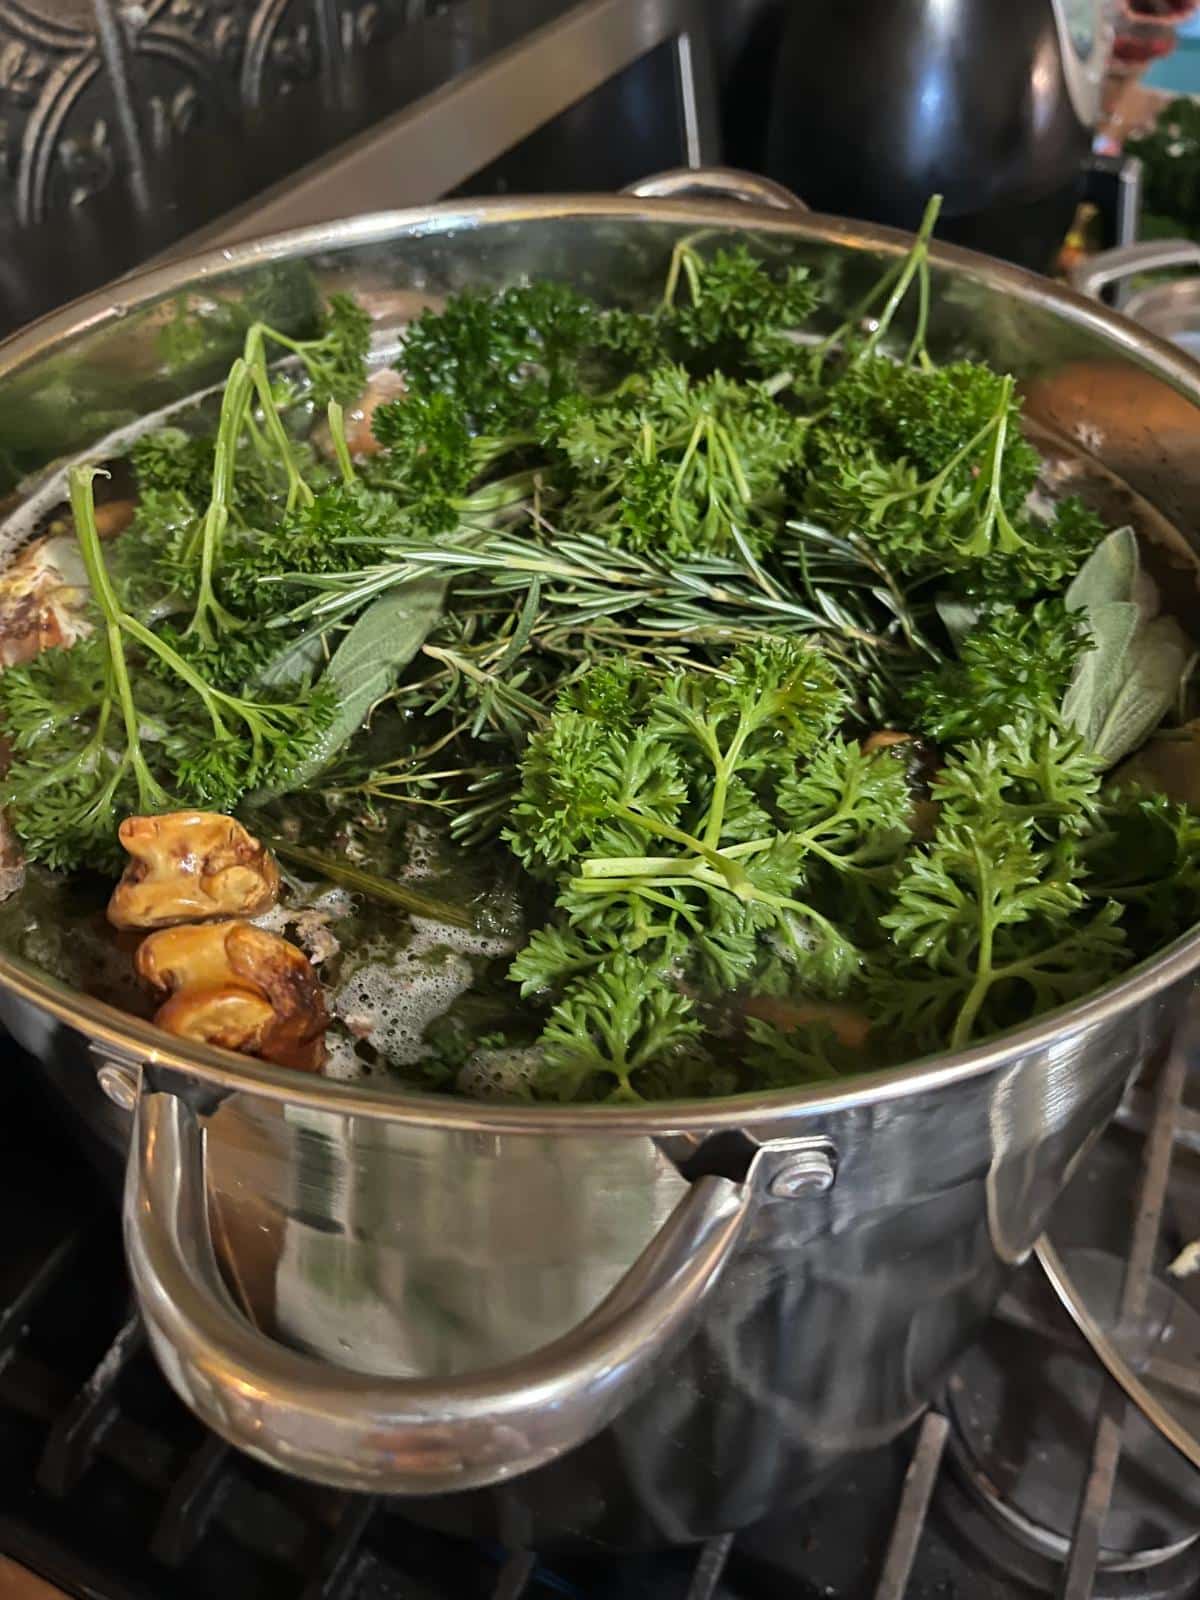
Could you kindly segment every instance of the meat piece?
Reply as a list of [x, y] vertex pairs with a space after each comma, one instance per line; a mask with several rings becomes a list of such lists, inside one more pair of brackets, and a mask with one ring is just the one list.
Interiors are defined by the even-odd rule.
[[25, 878], [25, 860], [20, 843], [4, 813], [0, 811], [0, 902], [4, 901], [23, 886]]
[[400, 288], [385, 286], [366, 288], [356, 284], [354, 292], [355, 300], [375, 324], [405, 326], [427, 310], [440, 311], [445, 305], [445, 298], [430, 291], [412, 288]]
[[812, 1001], [791, 1001], [763, 995], [750, 997], [745, 1003], [745, 1013], [772, 1024], [784, 1032], [819, 1023], [827, 1024], [841, 1044], [850, 1048], [862, 1049], [866, 1044], [872, 1026], [866, 1015], [855, 1008], [828, 1002]]
[[88, 591], [85, 571], [77, 542], [68, 534], [55, 534], [33, 541], [0, 576], [0, 668], [28, 663], [47, 648], [69, 647], [92, 631], [86, 613]]
[[862, 743], [861, 747], [864, 754], [872, 754], [878, 751], [913, 742], [915, 737], [907, 732], [885, 729], [870, 734]]
[[136, 510], [136, 504], [132, 499], [122, 498], [101, 502], [95, 506], [95, 519], [98, 534], [101, 540], [108, 540], [116, 537], [126, 529], [133, 520]]
[[1156, 735], [1117, 767], [1112, 779], [1114, 789], [1140, 789], [1152, 794], [1158, 794], [1192, 809], [1200, 809], [1200, 723], [1192, 721], [1161, 736]]
[[155, 816], [126, 818], [118, 829], [120, 842], [133, 858], [113, 892], [106, 915], [117, 928], [156, 928], [214, 917], [256, 916], [276, 903], [279, 887], [279, 870], [270, 852], [236, 820], [219, 814], [195, 811], [183, 811]]
[[[161, 1026], [301, 1070], [318, 1071], [324, 1059], [324, 1034], [329, 1022], [323, 991], [314, 969], [301, 951], [284, 939], [236, 918], [216, 922], [160, 929], [143, 940], [135, 959], [136, 972], [155, 990], [172, 995], [155, 1016]], [[196, 1030], [209, 1025], [222, 1028], [229, 1017], [237, 1017], [246, 1029], [244, 1042], [237, 1045]], [[268, 1008], [265, 1014], [233, 999], [246, 993], [256, 997]], [[182, 1004], [189, 995], [197, 1001], [194, 1009]], [[220, 996], [233, 996], [228, 1005], [217, 1002]]]
[[445, 305], [445, 297], [431, 289], [416, 287], [402, 287], [395, 284], [393, 272], [386, 269], [373, 273], [364, 273], [361, 268], [356, 268], [352, 285], [347, 285], [344, 274], [340, 272], [319, 275], [318, 280], [323, 294], [327, 297], [335, 293], [349, 293], [374, 324], [389, 328], [403, 328], [427, 310], [441, 311]]
[[[382, 447], [372, 433], [372, 419], [377, 406], [405, 394], [404, 378], [392, 368], [382, 368], [372, 375], [357, 402], [345, 410], [344, 421], [347, 445], [352, 457], [368, 456], [378, 452]], [[333, 458], [333, 446], [327, 422], [323, 420], [313, 428], [312, 441], [317, 451], [328, 459]]]
[[328, 925], [330, 919], [327, 913], [314, 909], [308, 909], [299, 913], [294, 920], [295, 934], [314, 967], [331, 958], [339, 952], [341, 947], [337, 938]]

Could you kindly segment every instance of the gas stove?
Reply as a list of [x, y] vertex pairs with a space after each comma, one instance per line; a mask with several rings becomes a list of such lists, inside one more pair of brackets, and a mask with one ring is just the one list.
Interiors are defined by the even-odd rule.
[[[172, 1394], [148, 1353], [125, 1278], [116, 1195], [67, 1139], [31, 1065], [10, 1045], [0, 1090], [0, 1198], [9, 1238], [0, 1272], [0, 1551], [68, 1595], [104, 1600], [448, 1600], [896, 1600], [1003, 1600], [1043, 1593], [1071, 1600], [1183, 1600], [1200, 1592], [1200, 1475], [1125, 1401], [1066, 1317], [1034, 1262], [1022, 1271], [981, 1340], [962, 1359], [938, 1404], [897, 1444], [862, 1458], [797, 1513], [697, 1548], [590, 1559], [458, 1541], [415, 1525], [400, 1503], [338, 1493], [271, 1472], [209, 1435]], [[1200, 1395], [1200, 1276], [1171, 1279], [1163, 1269], [1200, 1230], [1200, 1117], [1184, 1101], [1191, 1054], [1178, 1049], [1152, 1091], [1136, 1090], [1082, 1167], [1055, 1213], [1053, 1243], [1100, 1319], [1140, 1301], [1141, 1370], [1179, 1410]]]

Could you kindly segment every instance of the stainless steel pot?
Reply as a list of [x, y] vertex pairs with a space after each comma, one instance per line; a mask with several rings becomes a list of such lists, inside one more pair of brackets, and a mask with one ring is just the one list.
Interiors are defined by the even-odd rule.
[[1121, 312], [1162, 338], [1171, 341], [1194, 357], [1200, 356], [1200, 274], [1134, 286], [1129, 281], [1163, 271], [1187, 267], [1200, 269], [1200, 244], [1187, 238], [1141, 241], [1102, 252], [1081, 262], [1072, 274], [1072, 283], [1081, 293], [1098, 298], [1104, 288], [1114, 287]]
[[[129, 1148], [125, 1224], [129, 1263], [154, 1350], [179, 1394], [212, 1428], [262, 1460], [333, 1484], [410, 1496], [409, 1513], [520, 1545], [567, 1535], [623, 1543], [687, 1540], [745, 1524], [805, 1493], [835, 1464], [900, 1432], [925, 1405], [1040, 1233], [1057, 1193], [1117, 1105], [1130, 1074], [1173, 1026], [1200, 949], [1192, 935], [1098, 995], [994, 1042], [839, 1085], [723, 1101], [637, 1108], [497, 1107], [317, 1079], [173, 1040], [9, 957], [0, 957], [0, 1014], [90, 1123]], [[782, 259], [812, 262], [846, 303], [909, 241], [893, 232], [778, 210], [735, 210], [715, 199], [586, 198], [453, 204], [311, 229], [164, 267], [58, 314], [0, 348], [0, 436], [18, 426], [26, 462], [93, 445], [99, 426], [177, 398], [150, 334], [172, 296], [211, 288], [242, 295], [269, 264], [304, 260], [333, 288], [372, 283], [437, 292], [537, 273], [652, 297], [673, 241], [696, 229], [744, 229]], [[1191, 449], [1200, 397], [1200, 367], [1130, 324], [1037, 277], [961, 251], [935, 250], [934, 352], [974, 351], [1021, 375], [1040, 424], [1084, 439], [1094, 396], [1136, 380], [1145, 399], [1137, 420], [1102, 444], [1131, 488], [1189, 530], [1200, 522], [1200, 490], [1179, 473], [1187, 452], [1154, 435], [1154, 404], [1183, 413]]]

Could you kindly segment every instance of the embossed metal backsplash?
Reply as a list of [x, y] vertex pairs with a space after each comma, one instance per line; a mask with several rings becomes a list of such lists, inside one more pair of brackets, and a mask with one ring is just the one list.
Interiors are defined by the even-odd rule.
[[355, 59], [381, 39], [448, 7], [449, 0], [0, 0], [0, 223], [35, 224], [102, 191], [121, 172], [137, 187], [175, 143], [204, 127], [245, 125], [251, 138], [256, 115], [299, 84], [327, 73], [332, 80], [353, 71]]

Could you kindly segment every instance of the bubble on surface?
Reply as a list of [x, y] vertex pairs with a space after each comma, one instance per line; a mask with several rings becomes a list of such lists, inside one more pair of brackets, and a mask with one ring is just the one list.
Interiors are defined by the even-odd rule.
[[542, 1052], [537, 1046], [484, 1048], [476, 1051], [464, 1065], [458, 1076], [456, 1086], [459, 1092], [476, 1099], [493, 1101], [528, 1098], [530, 1088], [542, 1065]]

